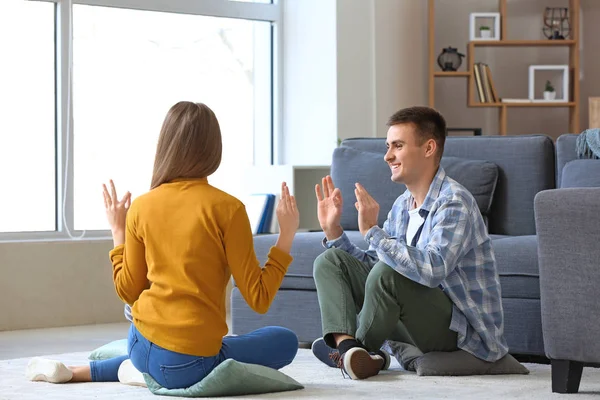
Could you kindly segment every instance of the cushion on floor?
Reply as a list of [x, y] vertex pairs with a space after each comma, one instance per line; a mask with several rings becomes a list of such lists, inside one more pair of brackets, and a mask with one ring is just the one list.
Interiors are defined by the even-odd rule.
[[252, 394], [260, 394], [296, 390], [305, 388], [299, 382], [279, 371], [263, 366], [239, 362], [232, 359], [227, 359], [219, 365], [202, 380], [189, 388], [181, 389], [168, 389], [161, 387], [149, 374], [143, 374], [149, 389], [155, 395], [189, 397], [209, 397], [232, 396]]
[[121, 340], [116, 340], [100, 347], [92, 351], [88, 357], [90, 361], [91, 360], [95, 361], [108, 359], [121, 356], [128, 355], [127, 348], [127, 339], [119, 339]]
[[501, 359], [495, 362], [489, 362], [481, 360], [467, 352], [462, 350], [450, 352], [431, 352], [424, 354], [417, 348], [413, 345], [399, 342], [387, 341], [383, 348], [395, 357], [403, 368], [409, 371], [415, 371], [420, 376], [455, 376], [478, 375], [521, 374], [528, 374], [529, 370], [508, 354]]
[[[278, 392], [301, 389], [304, 387], [292, 378], [277, 370], [263, 366], [239, 362], [232, 359], [228, 359], [220, 364], [201, 381], [188, 388], [182, 389], [168, 389], [161, 387], [149, 374], [143, 374], [148, 387], [152, 394], [170, 396], [193, 397], [206, 397], [229, 396]], [[93, 351], [88, 358], [92, 360], [103, 360], [119, 356], [127, 355], [127, 339], [121, 339], [109, 343]]]

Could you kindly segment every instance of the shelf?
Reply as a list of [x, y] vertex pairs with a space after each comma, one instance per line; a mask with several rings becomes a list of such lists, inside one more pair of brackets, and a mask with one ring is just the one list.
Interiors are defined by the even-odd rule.
[[[441, 0], [427, 0], [428, 6], [427, 16], [428, 24], [428, 103], [430, 107], [436, 108], [436, 88], [442, 84], [438, 78], [445, 77], [467, 77], [465, 81], [467, 92], [466, 104], [467, 108], [484, 109], [496, 109], [498, 117], [498, 133], [505, 136], [508, 132], [508, 116], [518, 109], [534, 111], [535, 107], [541, 112], [554, 113], [561, 108], [566, 111], [569, 131], [574, 132], [579, 132], [581, 106], [580, 97], [580, 81], [571, 72], [580, 70], [580, 52], [578, 48], [580, 41], [580, 24], [581, 0], [562, 0], [568, 4], [570, 35], [567, 40], [552, 40], [542, 37], [519, 40], [515, 30], [514, 40], [508, 40], [510, 24], [506, 22], [513, 18], [508, 16], [508, 2], [517, 3], [517, 0], [497, 0], [500, 17], [500, 40], [491, 39], [475, 38], [466, 42], [465, 62], [462, 66], [462, 71], [442, 71], [437, 62], [439, 55], [436, 50], [436, 3]], [[502, 102], [503, 89], [495, 85], [499, 90], [495, 98], [498, 102], [490, 103], [483, 103], [479, 102], [477, 79], [475, 75], [476, 70], [475, 65], [479, 51], [492, 48], [535, 49], [540, 50], [540, 58], [547, 49], [560, 48], [562, 55], [567, 57], [568, 61], [560, 64], [567, 64], [571, 73], [569, 77], [569, 97], [572, 101], [561, 100], [550, 102], [536, 101], [532, 102], [525, 98], [515, 98], [515, 103], [506, 103]], [[492, 64], [494, 80], [501, 75], [506, 75], [510, 73], [499, 68], [495, 70]], [[532, 23], [533, 17], [526, 20], [521, 20], [521, 24]], [[526, 118], [527, 113], [523, 111], [521, 118]], [[481, 84], [488, 85], [483, 80]], [[441, 19], [443, 15], [438, 13]]]
[[523, 103], [500, 103], [503, 105], [510, 107], [575, 107], [576, 103], [574, 102], [525, 102]]
[[489, 108], [496, 107], [501, 107], [503, 103], [476, 103], [472, 104], [468, 104], [468, 107], [491, 107]]
[[469, 42], [478, 47], [491, 46], [503, 46], [510, 47], [527, 46], [531, 47], [538, 46], [552, 46], [556, 47], [565, 46], [571, 46], [576, 44], [576, 41], [572, 40], [477, 40]]
[[575, 107], [577, 103], [573, 102], [524, 102], [520, 103], [478, 103], [467, 105], [470, 107], [504, 107], [502, 106], [509, 107]]
[[434, 71], [434, 76], [441, 77], [467, 77], [471, 74], [467, 71], [436, 71], [435, 73]]

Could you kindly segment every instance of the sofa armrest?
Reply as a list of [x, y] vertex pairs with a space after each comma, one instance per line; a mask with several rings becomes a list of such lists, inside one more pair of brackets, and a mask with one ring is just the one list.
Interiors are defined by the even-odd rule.
[[536, 227], [537, 231], [543, 336], [546, 355], [551, 359], [576, 361], [594, 363], [600, 362], [600, 342], [596, 336], [600, 328], [600, 209], [600, 188], [549, 189], [536, 194], [534, 203]]

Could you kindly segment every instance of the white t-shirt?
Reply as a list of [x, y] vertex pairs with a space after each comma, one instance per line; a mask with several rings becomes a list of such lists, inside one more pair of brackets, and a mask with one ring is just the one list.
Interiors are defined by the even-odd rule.
[[406, 234], [406, 243], [410, 246], [412, 242], [415, 235], [422, 224], [423, 224], [424, 220], [419, 213], [420, 208], [415, 208], [409, 211], [409, 221]]

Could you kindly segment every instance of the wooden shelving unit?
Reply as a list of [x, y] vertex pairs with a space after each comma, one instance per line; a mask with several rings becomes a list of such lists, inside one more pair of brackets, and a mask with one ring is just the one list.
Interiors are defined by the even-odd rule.
[[[468, 102], [467, 106], [477, 108], [499, 108], [499, 135], [507, 135], [507, 116], [509, 108], [522, 107], [569, 107], [569, 128], [572, 133], [579, 133], [580, 93], [579, 80], [577, 76], [580, 64], [579, 50], [578, 46], [579, 40], [579, 22], [580, 0], [569, 0], [569, 11], [571, 34], [569, 40], [507, 40], [507, 0], [499, 0], [500, 25], [501, 27], [500, 40], [470, 41], [467, 46], [467, 71], [437, 71], [437, 56], [435, 52], [435, 0], [428, 0], [428, 18], [429, 74], [429, 107], [435, 107], [435, 78], [448, 77], [467, 77]], [[475, 101], [475, 80], [474, 72], [475, 58], [475, 47], [569, 47], [569, 73], [570, 85], [569, 102], [533, 102], [511, 103], [480, 103]]]
[[456, 77], [460, 76], [464, 77], [468, 77], [470, 76], [470, 72], [466, 71], [435, 71], [433, 76], [441, 76]]
[[477, 41], [469, 42], [478, 47], [496, 47], [500, 46], [511, 47], [527, 47], [546, 46], [550, 47], [571, 46], [575, 45], [577, 43], [573, 40], [502, 40], [498, 41]]

